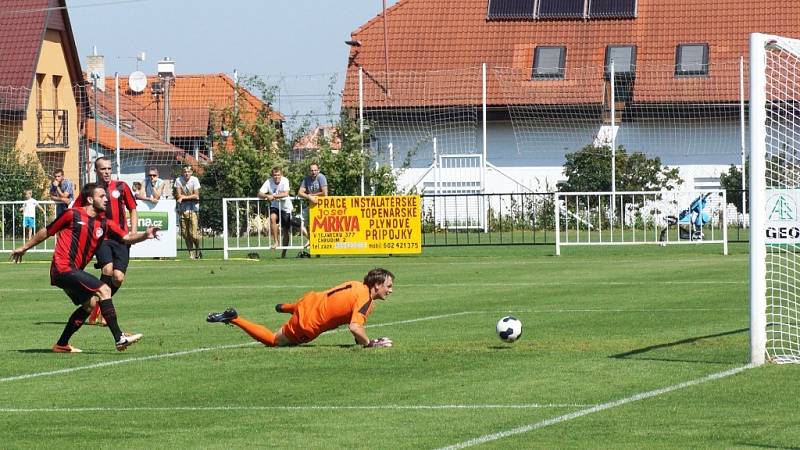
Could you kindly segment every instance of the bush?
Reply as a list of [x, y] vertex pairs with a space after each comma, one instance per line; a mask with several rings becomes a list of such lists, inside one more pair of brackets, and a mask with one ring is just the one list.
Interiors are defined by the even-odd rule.
[[[660, 158], [647, 158], [643, 153], [635, 152], [629, 155], [623, 146], [619, 146], [616, 152], [615, 170], [617, 191], [647, 191], [670, 190], [683, 183], [678, 174], [678, 169], [662, 166]], [[563, 192], [606, 192], [612, 190], [611, 179], [611, 146], [596, 147], [590, 144], [576, 152], [567, 154], [563, 172], [568, 180], [559, 184], [558, 189]]]

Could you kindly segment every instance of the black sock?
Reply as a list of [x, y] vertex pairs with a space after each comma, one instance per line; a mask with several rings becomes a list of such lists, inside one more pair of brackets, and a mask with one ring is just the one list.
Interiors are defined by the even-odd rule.
[[101, 312], [106, 321], [107, 325], [113, 336], [115, 340], [115, 343], [120, 341], [122, 334], [117, 321], [116, 311], [111, 298], [104, 300], [100, 300], [100, 306]]
[[100, 280], [107, 285], [108, 285], [111, 290], [112, 294], [112, 298], [113, 297], [120, 287], [115, 284], [112, 276], [110, 275], [101, 275]]
[[69, 340], [74, 333], [80, 328], [91, 313], [86, 311], [83, 307], [78, 307], [71, 315], [57, 343], [58, 345], [63, 346], [68, 345]]

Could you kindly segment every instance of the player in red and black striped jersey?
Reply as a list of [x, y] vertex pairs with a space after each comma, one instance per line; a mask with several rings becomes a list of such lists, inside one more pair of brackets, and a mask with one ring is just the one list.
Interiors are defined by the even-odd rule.
[[[100, 157], [95, 160], [95, 172], [98, 185], [106, 190], [108, 202], [104, 215], [108, 221], [117, 224], [126, 234], [128, 230], [128, 224], [126, 210], [130, 213], [132, 227], [135, 231], [138, 219], [136, 200], [129, 186], [124, 182], [111, 179], [112, 171], [112, 164], [110, 159], [106, 157]], [[101, 280], [111, 288], [113, 296], [122, 285], [129, 262], [130, 246], [123, 243], [120, 239], [112, 237], [103, 241], [97, 251], [97, 267], [101, 269]], [[100, 309], [96, 307], [89, 317], [88, 324], [101, 324], [103, 320]], [[81, 199], [75, 200], [75, 206], [84, 206]]]
[[53, 352], [64, 353], [76, 353], [81, 351], [69, 344], [69, 339], [84, 323], [92, 310], [98, 303], [113, 336], [117, 350], [122, 351], [142, 338], [141, 334], [123, 334], [117, 322], [116, 312], [112, 300], [112, 290], [107, 284], [83, 270], [104, 241], [113, 238], [128, 246], [147, 239], [157, 237], [158, 228], [149, 227], [146, 232], [127, 232], [114, 222], [108, 220], [103, 213], [107, 208], [107, 197], [105, 189], [94, 183], [88, 183], [81, 191], [80, 198], [83, 206], [70, 208], [44, 228], [40, 229], [29, 241], [12, 252], [11, 259], [19, 264], [26, 251], [52, 236], [57, 235], [55, 248], [50, 270], [51, 285], [57, 286], [63, 290], [78, 307], [71, 315], [59, 340], [53, 347]]

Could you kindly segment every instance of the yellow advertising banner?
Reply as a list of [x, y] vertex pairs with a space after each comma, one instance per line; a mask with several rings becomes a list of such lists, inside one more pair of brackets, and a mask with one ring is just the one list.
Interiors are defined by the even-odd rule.
[[309, 235], [312, 254], [386, 254], [421, 253], [421, 201], [419, 196], [332, 196], [318, 198], [319, 202], [309, 210], [310, 216]]

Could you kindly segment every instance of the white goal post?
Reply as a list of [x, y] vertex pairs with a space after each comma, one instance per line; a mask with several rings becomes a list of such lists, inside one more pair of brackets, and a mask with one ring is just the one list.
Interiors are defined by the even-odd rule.
[[752, 364], [775, 363], [800, 363], [800, 274], [797, 269], [800, 264], [800, 173], [800, 40], [756, 33], [750, 36], [750, 202], [751, 206], [750, 267], [750, 357]]

